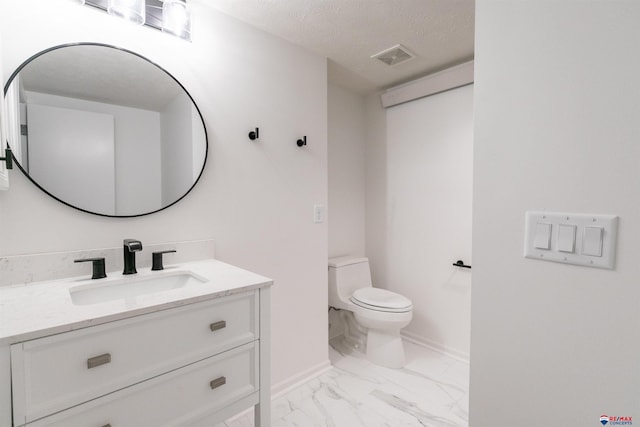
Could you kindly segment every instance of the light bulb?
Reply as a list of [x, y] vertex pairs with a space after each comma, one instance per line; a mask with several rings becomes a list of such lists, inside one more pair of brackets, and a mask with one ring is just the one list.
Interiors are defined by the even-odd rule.
[[191, 40], [191, 13], [184, 0], [164, 0], [163, 5], [163, 18], [162, 31], [169, 33], [187, 40]]
[[107, 11], [110, 15], [119, 17], [135, 23], [141, 25], [145, 24], [146, 12], [146, 4], [145, 0], [108, 0], [108, 4]]

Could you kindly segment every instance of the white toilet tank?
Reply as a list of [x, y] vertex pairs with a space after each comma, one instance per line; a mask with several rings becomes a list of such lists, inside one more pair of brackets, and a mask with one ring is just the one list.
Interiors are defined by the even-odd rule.
[[349, 303], [349, 299], [355, 290], [367, 287], [372, 287], [371, 277], [368, 259], [366, 257], [344, 256], [329, 259], [329, 270], [328, 274], [329, 278], [329, 305], [338, 308], [346, 308]]

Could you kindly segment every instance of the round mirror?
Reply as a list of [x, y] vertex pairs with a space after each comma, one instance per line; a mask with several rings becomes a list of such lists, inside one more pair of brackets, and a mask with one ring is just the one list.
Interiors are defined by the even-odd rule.
[[108, 45], [89, 43], [80, 43], [53, 47], [35, 55], [20, 66], [12, 75], [5, 87], [5, 99], [7, 122], [7, 142], [19, 167], [31, 181], [48, 194], [64, 204], [86, 212], [102, 216], [127, 217], [144, 215], [159, 211], [179, 201], [191, 190], [201, 176], [206, 161], [208, 145], [203, 118], [193, 99], [181, 84], [166, 71], [138, 54]]

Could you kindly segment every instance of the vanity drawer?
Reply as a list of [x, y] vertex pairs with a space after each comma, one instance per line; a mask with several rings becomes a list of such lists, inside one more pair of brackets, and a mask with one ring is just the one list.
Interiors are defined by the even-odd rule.
[[97, 427], [109, 425], [113, 427], [176, 426], [192, 425], [228, 405], [254, 394], [254, 399], [244, 405], [257, 403], [258, 377], [257, 353], [258, 342], [245, 345], [114, 393], [29, 424], [28, 427], [82, 427], [93, 426]]
[[118, 390], [227, 350], [253, 341], [258, 338], [258, 301], [256, 291], [185, 306], [17, 344], [11, 346], [14, 418], [18, 424], [29, 422]]

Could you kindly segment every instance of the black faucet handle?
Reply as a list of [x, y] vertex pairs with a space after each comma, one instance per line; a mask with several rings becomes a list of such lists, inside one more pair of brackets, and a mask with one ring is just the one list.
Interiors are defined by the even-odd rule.
[[163, 254], [169, 253], [173, 253], [178, 252], [175, 250], [164, 250], [166, 251], [161, 251], [153, 252], [152, 255], [152, 268], [151, 270], [155, 271], [164, 269], [163, 264]]
[[90, 258], [78, 259], [74, 260], [75, 263], [84, 262], [92, 262], [93, 271], [92, 275], [92, 279], [99, 279], [107, 277], [105, 270], [105, 257], [100, 257], [98, 258]]

